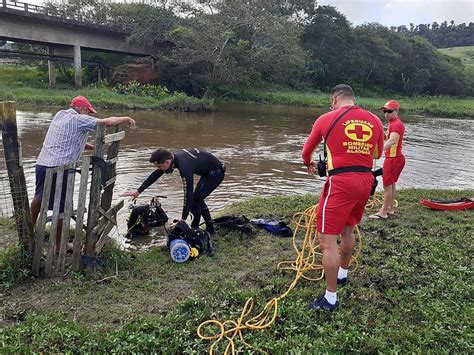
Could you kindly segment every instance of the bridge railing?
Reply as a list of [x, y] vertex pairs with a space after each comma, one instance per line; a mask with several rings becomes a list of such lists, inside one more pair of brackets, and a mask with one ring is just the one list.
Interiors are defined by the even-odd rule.
[[2, 8], [17, 10], [27, 13], [40, 14], [52, 17], [60, 18], [68, 20], [73, 20], [83, 22], [87, 22], [100, 25], [103, 24], [88, 18], [87, 18], [81, 13], [69, 13], [65, 11], [43, 6], [28, 3], [20, 1], [10, 0], [0, 0]]

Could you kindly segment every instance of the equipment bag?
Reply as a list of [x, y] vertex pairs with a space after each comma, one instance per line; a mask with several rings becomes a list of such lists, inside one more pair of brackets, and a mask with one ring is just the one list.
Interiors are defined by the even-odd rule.
[[159, 203], [151, 203], [144, 205], [139, 205], [137, 206], [133, 204], [129, 206], [130, 213], [129, 217], [127, 221], [127, 231], [126, 238], [130, 239], [134, 237], [139, 236], [148, 235], [151, 228], [163, 226], [169, 220], [165, 212]]

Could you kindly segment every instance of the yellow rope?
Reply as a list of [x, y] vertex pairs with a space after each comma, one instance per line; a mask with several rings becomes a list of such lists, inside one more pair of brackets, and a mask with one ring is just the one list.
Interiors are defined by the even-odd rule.
[[[384, 193], [382, 192], [376, 192], [375, 194], [370, 197], [366, 205], [366, 209], [370, 209], [371, 210], [378, 206], [382, 207], [381, 206], [383, 205], [384, 197]], [[394, 203], [394, 208], [397, 208], [399, 205], [398, 201], [395, 198]]]
[[[313, 281], [321, 280], [324, 276], [323, 266], [315, 261], [322, 258], [322, 254], [316, 251], [319, 246], [316, 244], [317, 237], [316, 220], [317, 212], [317, 205], [310, 207], [303, 212], [298, 213], [294, 215], [293, 219], [296, 226], [293, 236], [292, 241], [293, 246], [297, 254], [297, 258], [292, 261], [283, 261], [278, 264], [278, 268], [285, 270], [292, 270], [296, 273], [292, 282], [286, 291], [278, 297], [276, 297], [267, 302], [262, 312], [252, 318], [247, 319], [253, 309], [254, 303], [253, 298], [248, 298], [238, 319], [221, 322], [214, 319], [208, 320], [199, 325], [197, 332], [198, 336], [204, 340], [214, 341], [209, 349], [210, 354], [214, 354], [221, 341], [225, 339], [227, 343], [224, 354], [235, 354], [235, 346], [234, 339], [236, 336], [247, 346], [255, 350], [262, 351], [254, 348], [243, 339], [243, 330], [259, 330], [269, 327], [275, 322], [278, 312], [278, 302], [286, 296], [296, 285], [301, 277], [302, 278]], [[358, 260], [361, 254], [362, 248], [362, 241], [359, 229], [355, 228], [359, 241], [357, 250], [355, 254], [351, 259], [351, 270], [356, 270], [358, 267]], [[299, 232], [304, 232], [304, 237], [300, 242], [298, 239]]]

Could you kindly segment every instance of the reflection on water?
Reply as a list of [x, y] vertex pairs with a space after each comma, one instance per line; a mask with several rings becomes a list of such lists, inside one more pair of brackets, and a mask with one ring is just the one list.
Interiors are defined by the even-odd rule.
[[[128, 131], [121, 147], [117, 169], [118, 176], [115, 191], [115, 201], [121, 192], [137, 188], [152, 170], [153, 166], [148, 161], [151, 151], [161, 146], [172, 149], [188, 147], [199, 147], [211, 151], [227, 165], [226, 179], [207, 201], [212, 213], [220, 210], [227, 204], [252, 196], [315, 193], [319, 191], [324, 181], [320, 178], [307, 176], [306, 170], [301, 161], [301, 148], [312, 127], [315, 117], [322, 112], [312, 108], [284, 107], [236, 104], [219, 106], [216, 112], [204, 115], [181, 113], [168, 113], [145, 111], [116, 111], [100, 112], [99, 116], [104, 117], [117, 114], [133, 116], [137, 121], [139, 130]], [[406, 138], [404, 148], [407, 163], [399, 183], [400, 188], [414, 187], [462, 189], [471, 188], [474, 177], [474, 155], [471, 138], [474, 126], [474, 120], [415, 117], [403, 117], [406, 124]], [[22, 142], [24, 168], [26, 174], [30, 199], [34, 191], [34, 164], [53, 113], [34, 113], [27, 111], [18, 113], [19, 134]], [[167, 199], [162, 200], [163, 207], [171, 219], [180, 216], [182, 204], [182, 185], [179, 172], [170, 175], [166, 175], [141, 195], [139, 203], [146, 203], [156, 194], [167, 195]], [[126, 231], [127, 204], [119, 213], [119, 231], [115, 233], [118, 240]], [[156, 243], [157, 238], [144, 239], [143, 243], [137, 242], [136, 248]], [[6, 174], [2, 166], [1, 177], [4, 182]], [[157, 231], [157, 235], [163, 235], [163, 231]], [[376, 165], [382, 166], [382, 159]]]

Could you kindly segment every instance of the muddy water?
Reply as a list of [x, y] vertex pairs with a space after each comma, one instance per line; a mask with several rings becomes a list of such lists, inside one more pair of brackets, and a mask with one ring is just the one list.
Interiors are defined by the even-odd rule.
[[[152, 166], [148, 161], [151, 151], [161, 146], [173, 149], [184, 147], [198, 147], [206, 149], [218, 156], [227, 166], [226, 178], [220, 187], [213, 194], [208, 202], [211, 212], [217, 212], [226, 205], [253, 196], [261, 196], [315, 193], [319, 191], [323, 182], [322, 178], [308, 177], [300, 157], [301, 148], [310, 130], [316, 116], [323, 112], [313, 108], [283, 107], [238, 104], [240, 105], [220, 105], [217, 111], [211, 114], [162, 113], [147, 111], [102, 111], [99, 116], [104, 117], [112, 115], [129, 115], [137, 119], [139, 130], [128, 131], [122, 145], [117, 170], [118, 174], [115, 192], [115, 201], [123, 191], [136, 189], [152, 170]], [[474, 174], [474, 151], [472, 147], [472, 133], [474, 129], [474, 119], [450, 119], [412, 116], [403, 118], [406, 124], [406, 139], [404, 148], [407, 164], [399, 182], [401, 188], [415, 187], [426, 188], [460, 189], [473, 188]], [[23, 159], [30, 199], [34, 192], [34, 164], [50, 121], [55, 112], [42, 109], [24, 109], [18, 113], [17, 120], [22, 147]], [[171, 218], [180, 216], [182, 204], [182, 184], [177, 171], [171, 175], [164, 176], [140, 196], [139, 203], [147, 203], [151, 197], [157, 194], [167, 195], [167, 199], [162, 199], [163, 207]], [[128, 212], [127, 205], [119, 214], [119, 227], [113, 237], [123, 244]], [[158, 231], [157, 236], [140, 240], [130, 246], [139, 249], [163, 242], [162, 232]], [[4, 186], [6, 174], [3, 167], [0, 173]], [[376, 164], [382, 166], [382, 159]]]

